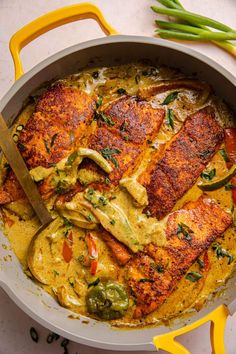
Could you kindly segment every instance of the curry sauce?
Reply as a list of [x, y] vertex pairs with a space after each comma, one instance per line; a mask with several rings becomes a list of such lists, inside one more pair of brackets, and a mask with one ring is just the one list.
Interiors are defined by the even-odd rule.
[[[236, 239], [234, 203], [232, 196], [233, 185], [225, 184], [215, 190], [203, 192], [199, 186], [204, 183], [222, 179], [229, 173], [229, 163], [223, 135], [224, 128], [233, 128], [235, 124], [231, 113], [224, 103], [212, 93], [209, 86], [191, 78], [185, 78], [182, 73], [163, 67], [157, 68], [144, 64], [133, 64], [107, 68], [87, 69], [51, 84], [50, 89], [34, 97], [34, 101], [27, 105], [17, 119], [13, 136], [50, 211], [55, 218], [52, 224], [32, 242], [32, 238], [39, 224], [23, 194], [6, 182], [9, 175], [9, 167], [3, 156], [1, 163], [1, 183], [0, 197], [4, 231], [25, 271], [63, 306], [77, 313], [103, 320], [110, 320], [111, 325], [118, 327], [135, 327], [156, 324], [165, 324], [172, 319], [201, 308], [226, 281], [232, 272], [236, 255]], [[141, 290], [155, 288], [156, 275], [139, 278], [139, 270], [134, 264], [139, 257], [149, 257], [147, 247], [156, 247], [157, 253], [169, 246], [170, 240], [167, 231], [171, 221], [178, 212], [182, 213], [190, 203], [198, 203], [200, 199], [211, 200], [223, 221], [218, 233], [210, 230], [209, 242], [193, 257], [184, 273], [159, 306], [139, 316], [134, 315], [141, 301], [136, 287], [131, 286], [130, 278], [137, 279]], [[208, 119], [204, 130], [209, 129], [209, 142], [195, 143], [195, 137], [191, 137], [191, 148], [181, 156], [177, 149], [176, 158], [171, 149], [187, 128], [185, 124], [196, 123], [196, 112], [206, 111], [210, 106], [213, 121], [219, 132], [217, 140]], [[195, 240], [193, 228], [189, 223], [178, 222], [175, 234], [176, 242], [184, 242], [188, 247]], [[158, 207], [150, 208], [152, 198], [157, 198], [157, 187], [152, 197], [150, 192], [156, 182], [164, 181], [170, 165], [173, 181], [168, 177], [171, 188], [162, 193]], [[180, 158], [183, 167], [194, 162], [197, 167], [180, 181], [174, 167], [166, 162], [168, 153], [176, 159]], [[102, 293], [106, 294], [106, 309], [93, 311], [95, 298]], [[165, 275], [165, 266], [157, 262], [156, 266], [157, 277]], [[167, 204], [172, 192], [176, 194], [173, 203]], [[49, 119], [52, 126], [44, 135]], [[122, 258], [117, 257], [114, 250], [120, 250]], [[32, 137], [34, 130], [41, 135]], [[200, 162], [195, 160], [198, 153]]]

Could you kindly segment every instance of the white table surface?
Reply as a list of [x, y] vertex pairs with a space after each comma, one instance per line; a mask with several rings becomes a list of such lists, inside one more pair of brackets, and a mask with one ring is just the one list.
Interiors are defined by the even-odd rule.
[[[38, 324], [20, 310], [0, 288], [0, 354], [41, 354], [45, 353], [56, 354], [63, 354], [63, 349], [60, 345], [61, 339], [50, 345], [45, 342], [49, 331]], [[28, 22], [51, 10], [82, 1], [64, 0], [0, 0], [0, 98], [4, 95], [14, 82], [13, 66], [8, 47], [8, 43], [11, 35]], [[69, 24], [48, 33], [35, 41], [22, 51], [22, 58], [25, 70], [29, 69], [45, 58], [62, 49], [77, 43], [104, 36], [96, 23], [90, 19], [82, 22]], [[97, 4], [103, 12], [106, 18], [120, 33], [153, 36], [155, 27], [153, 22], [157, 16], [148, 7], [153, 4], [158, 4], [153, 0], [93, 0], [93, 3]], [[235, 27], [236, 11], [236, 0], [182, 0], [183, 4], [190, 10], [207, 15]], [[191, 333], [185, 335], [179, 340], [189, 349], [192, 354], [211, 354], [209, 335], [209, 325], [207, 324]], [[220, 49], [208, 44], [186, 44], [214, 59], [236, 76], [236, 60]], [[225, 336], [227, 354], [236, 354], [236, 315], [228, 319]], [[71, 342], [68, 347], [70, 354], [99, 354], [107, 351], [84, 346]], [[37, 344], [31, 341], [29, 330], [31, 326], [35, 327], [41, 336]]]

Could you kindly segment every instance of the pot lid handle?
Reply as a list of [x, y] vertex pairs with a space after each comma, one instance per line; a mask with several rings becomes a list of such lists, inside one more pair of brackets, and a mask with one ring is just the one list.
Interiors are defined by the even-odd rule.
[[15, 68], [15, 80], [19, 79], [23, 74], [23, 68], [22, 63], [20, 57], [20, 51], [29, 43], [42, 34], [62, 25], [79, 20], [84, 19], [93, 19], [97, 21], [103, 31], [107, 35], [113, 35], [117, 34], [116, 30], [106, 21], [102, 13], [96, 5], [89, 3], [82, 3], [80, 4], [76, 4], [69, 6], [64, 7], [46, 14], [42, 16], [31, 22], [22, 28], [12, 36], [9, 45]]

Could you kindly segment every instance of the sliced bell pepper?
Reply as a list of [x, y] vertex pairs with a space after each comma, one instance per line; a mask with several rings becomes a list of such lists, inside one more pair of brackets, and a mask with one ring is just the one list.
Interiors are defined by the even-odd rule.
[[218, 189], [222, 187], [230, 181], [236, 174], [236, 164], [234, 164], [230, 169], [226, 175], [222, 178], [208, 183], [198, 184], [198, 186], [201, 190], [206, 191], [213, 191]]
[[97, 270], [97, 266], [98, 262], [97, 263], [98, 253], [96, 243], [94, 239], [91, 234], [87, 234], [85, 240], [88, 248], [88, 252], [91, 259], [91, 267], [90, 269], [91, 275], [95, 275]]
[[68, 237], [68, 239], [64, 240], [63, 247], [63, 259], [64, 257], [65, 262], [69, 263], [71, 261], [73, 254], [73, 253], [72, 249], [73, 235], [71, 231]]
[[236, 128], [228, 128], [224, 130], [225, 136], [225, 146], [227, 154], [229, 160], [230, 161], [226, 163], [229, 169], [233, 164], [234, 163], [236, 163]]

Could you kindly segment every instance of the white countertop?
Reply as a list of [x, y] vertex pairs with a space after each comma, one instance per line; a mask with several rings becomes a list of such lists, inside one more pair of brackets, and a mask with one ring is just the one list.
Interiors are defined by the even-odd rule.
[[[0, 288], [0, 354], [41, 354], [45, 353], [56, 354], [63, 354], [64, 350], [60, 345], [61, 339], [51, 345], [47, 344], [46, 339], [49, 331], [38, 324], [21, 311]], [[53, 0], [49, 1], [35, 0], [0, 0], [0, 98], [4, 95], [14, 82], [13, 66], [8, 47], [9, 40], [13, 33], [32, 20], [50, 11], [70, 4], [84, 2], [79, 0]], [[45, 58], [58, 51], [77, 43], [104, 36], [97, 24], [91, 20], [87, 20], [66, 25], [42, 36], [26, 47], [22, 52], [22, 59], [26, 71]], [[149, 5], [158, 4], [153, 0], [92, 0], [99, 6], [108, 22], [118, 31], [122, 34], [131, 34], [153, 36], [155, 27], [153, 22], [157, 16], [149, 9]], [[236, 0], [197, 0], [193, 1], [182, 0], [183, 4], [190, 10], [207, 15], [235, 27], [236, 9]], [[207, 324], [191, 333], [185, 335], [179, 340], [189, 349], [192, 354], [210, 354], [209, 325]], [[236, 76], [236, 60], [222, 50], [212, 45], [199, 43], [191, 44], [185, 43], [217, 61]], [[227, 354], [236, 354], [236, 315], [228, 319], [225, 337], [226, 348]], [[87, 347], [74, 343], [69, 343], [69, 354], [100, 354], [106, 351]], [[31, 341], [29, 330], [33, 325], [41, 336], [37, 344]]]

